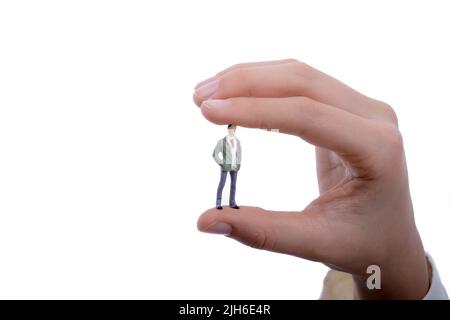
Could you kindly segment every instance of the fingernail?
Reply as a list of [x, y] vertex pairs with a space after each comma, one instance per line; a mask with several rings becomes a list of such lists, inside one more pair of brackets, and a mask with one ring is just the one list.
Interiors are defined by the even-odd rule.
[[200, 87], [195, 91], [194, 95], [202, 99], [206, 99], [213, 95], [217, 90], [219, 85], [219, 81], [216, 79]]
[[221, 222], [215, 222], [206, 228], [200, 231], [202, 231], [208, 233], [224, 235], [228, 235], [231, 234], [232, 228], [229, 224]]
[[212, 81], [218, 78], [218, 76], [216, 75], [200, 82], [195, 86], [195, 90]]
[[230, 106], [231, 102], [229, 100], [225, 100], [214, 99], [210, 100], [207, 100], [203, 102], [202, 107], [204, 106], [214, 108], [225, 108], [229, 106]]

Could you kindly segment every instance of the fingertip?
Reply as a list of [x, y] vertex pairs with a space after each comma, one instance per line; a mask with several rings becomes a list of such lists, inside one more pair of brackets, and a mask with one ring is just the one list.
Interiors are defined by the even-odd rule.
[[234, 123], [229, 121], [233, 121], [234, 114], [230, 111], [231, 100], [224, 100], [216, 99], [214, 100], [205, 100], [201, 105], [201, 111], [203, 116], [208, 120], [213, 123], [221, 125], [223, 124]]
[[228, 219], [222, 215], [218, 217], [217, 211], [216, 213], [217, 209], [210, 209], [201, 215], [198, 220], [197, 225], [198, 230], [202, 232], [214, 234], [224, 235], [228, 236], [232, 234], [233, 228], [231, 223], [227, 222]]
[[199, 231], [203, 231], [207, 229], [208, 226], [212, 224], [215, 220], [214, 213], [213, 211], [216, 210], [217, 212], [217, 209], [213, 208], [206, 211], [200, 215], [197, 221], [197, 228]]
[[213, 123], [218, 124], [218, 118], [216, 110], [213, 109], [215, 108], [211, 108], [211, 105], [206, 101], [205, 101], [200, 105], [202, 115], [208, 120]]
[[201, 87], [217, 79], [219, 75], [218, 73], [217, 75], [215, 75], [200, 82], [195, 86], [195, 90], [196, 90]]
[[192, 97], [194, 102], [197, 106], [197, 107], [201, 107], [202, 101], [202, 99], [201, 99], [194, 93]]
[[240, 206], [240, 209], [233, 209], [228, 206], [224, 206], [222, 210], [219, 210], [215, 208], [208, 209], [200, 215], [197, 221], [197, 227], [199, 231], [205, 231], [210, 226], [215, 223], [221, 222], [229, 224], [233, 226], [250, 223], [251, 224], [255, 223], [260, 218], [265, 216], [260, 216], [269, 212], [259, 207]]
[[222, 210], [219, 210], [215, 208], [208, 209], [200, 215], [197, 221], [197, 227], [199, 231], [203, 231], [207, 230], [210, 226], [216, 223], [226, 223], [231, 225], [235, 223], [237, 219], [242, 219], [242, 215], [246, 213], [246, 207], [242, 207], [239, 210], [233, 209], [228, 206], [224, 206]]

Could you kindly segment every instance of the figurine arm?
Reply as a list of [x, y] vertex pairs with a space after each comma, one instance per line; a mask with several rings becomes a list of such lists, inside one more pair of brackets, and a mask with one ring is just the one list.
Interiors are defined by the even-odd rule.
[[242, 149], [240, 141], [238, 141], [237, 148], [238, 146], [237, 159], [237, 164], [241, 165], [239, 164], [241, 164], [242, 154]]
[[[213, 157], [217, 164], [222, 165], [223, 163], [223, 157], [222, 144], [220, 139], [219, 141], [218, 141], [213, 153]], [[221, 156], [218, 155], [221, 154]]]

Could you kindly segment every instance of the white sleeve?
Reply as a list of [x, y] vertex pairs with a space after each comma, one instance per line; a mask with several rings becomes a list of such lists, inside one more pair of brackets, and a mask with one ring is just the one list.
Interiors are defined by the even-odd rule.
[[432, 275], [431, 276], [431, 283], [428, 292], [423, 299], [424, 300], [448, 300], [448, 296], [446, 291], [440, 279], [438, 271], [436, 266], [433, 260], [429, 254], [427, 252], [427, 258]]

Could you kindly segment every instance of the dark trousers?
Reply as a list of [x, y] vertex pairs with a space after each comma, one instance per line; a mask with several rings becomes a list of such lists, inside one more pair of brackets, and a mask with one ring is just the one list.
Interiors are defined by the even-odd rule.
[[[236, 204], [235, 197], [236, 189], [237, 171], [232, 170], [234, 171], [229, 171], [231, 179], [230, 195], [229, 200], [229, 205], [231, 206], [235, 206]], [[222, 193], [226, 180], [228, 171], [221, 171], [220, 181], [218, 186], [217, 193], [216, 202], [216, 206], [220, 206], [221, 204], [222, 197]]]

